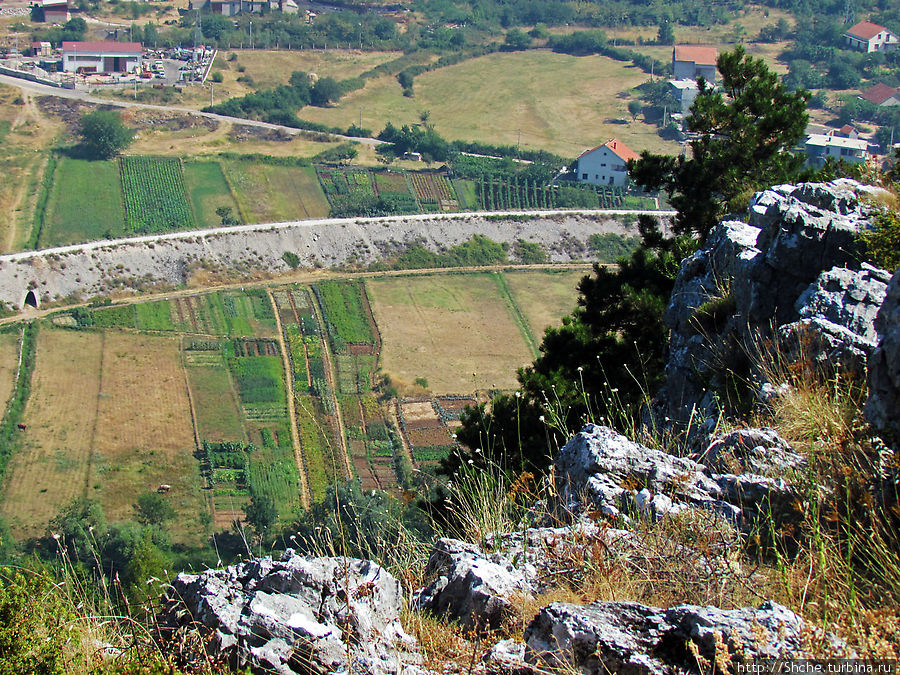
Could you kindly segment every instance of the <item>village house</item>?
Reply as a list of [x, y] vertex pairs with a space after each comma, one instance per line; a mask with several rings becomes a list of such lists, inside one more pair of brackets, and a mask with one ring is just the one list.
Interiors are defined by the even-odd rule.
[[[683, 115], [687, 115], [691, 107], [699, 92], [698, 86], [696, 81], [692, 79], [683, 79], [681, 80], [670, 80], [669, 83], [673, 96], [680, 102], [680, 111]], [[679, 111], [670, 111], [674, 113]]]
[[577, 158], [577, 179], [581, 182], [597, 185], [606, 185], [622, 187], [628, 185], [628, 177], [626, 163], [630, 160], [635, 160], [639, 158], [637, 154], [618, 139], [611, 139], [602, 145], [586, 151]]
[[700, 46], [675, 46], [673, 50], [673, 80], [696, 80], [701, 76], [708, 82], [712, 84], [716, 83], [716, 65], [718, 53], [716, 47]]
[[805, 143], [805, 151], [807, 155], [807, 164], [813, 167], [821, 167], [829, 157], [837, 161], [842, 160], [848, 163], [864, 163], [868, 158], [868, 143], [865, 139], [853, 138], [845, 138], [834, 135], [808, 134]]
[[883, 26], [866, 21], [862, 21], [850, 28], [843, 36], [846, 45], [852, 49], [868, 53], [873, 52], [897, 49], [900, 44], [900, 38], [895, 34]]
[[894, 88], [882, 83], [879, 83], [860, 93], [860, 98], [870, 102], [878, 106], [893, 106], [900, 105], [900, 89]]
[[208, 0], [205, 6], [212, 14], [220, 14], [227, 17], [234, 16], [241, 14], [261, 14], [265, 11], [276, 9], [278, 8], [278, 2], [273, 2], [269, 0]]
[[69, 13], [68, 0], [42, 0], [42, 4], [44, 23], [63, 24], [67, 22], [70, 17]]
[[90, 74], [132, 73], [140, 70], [142, 61], [142, 48], [141, 43], [104, 41], [90, 42], [76, 42], [64, 41], [62, 45], [63, 55], [63, 71], [68, 72]]

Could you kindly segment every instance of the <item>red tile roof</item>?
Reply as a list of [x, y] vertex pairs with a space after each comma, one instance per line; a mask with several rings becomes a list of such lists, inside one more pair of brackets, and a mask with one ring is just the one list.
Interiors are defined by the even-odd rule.
[[64, 52], [84, 52], [127, 53], [129, 54], [142, 52], [142, 45], [138, 42], [92, 41], [94, 42], [79, 42], [63, 41], [62, 46]]
[[623, 161], [638, 160], [640, 156], [619, 140], [614, 138], [601, 145], [585, 151], [579, 155], [578, 159], [604, 147], [608, 148], [612, 152]]
[[675, 46], [673, 60], [678, 61], [692, 62], [698, 65], [716, 65], [718, 53], [716, 47], [698, 46]]
[[846, 34], [864, 40], [869, 40], [881, 32], [887, 30], [885, 27], [866, 21], [858, 23], [849, 29]]
[[900, 90], [894, 88], [882, 83], [879, 83], [861, 93], [860, 97], [877, 105], [881, 105], [885, 101], [892, 96], [900, 95]]

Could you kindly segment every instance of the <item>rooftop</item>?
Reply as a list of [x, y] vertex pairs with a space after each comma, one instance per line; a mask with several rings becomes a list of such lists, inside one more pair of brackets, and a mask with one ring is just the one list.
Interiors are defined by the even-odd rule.
[[677, 61], [692, 62], [698, 65], [716, 65], [718, 53], [716, 47], [700, 46], [675, 46], [673, 52], [673, 59]]
[[860, 97], [874, 104], [879, 105], [892, 96], [896, 96], [900, 97], [900, 92], [897, 88], [891, 87], [883, 83], [879, 83], [861, 92]]
[[82, 52], [86, 53], [91, 52], [137, 54], [142, 53], [142, 45], [138, 42], [93, 41], [87, 42], [63, 41], [62, 46], [63, 52]]
[[881, 32], [887, 30], [885, 27], [867, 21], [863, 21], [858, 23], [849, 29], [845, 34], [864, 40], [869, 40]]
[[807, 135], [806, 144], [816, 146], [834, 146], [844, 148], [866, 151], [868, 148], [868, 142], [863, 139], [856, 139], [816, 134]]
[[593, 152], [605, 147], [622, 160], [626, 161], [639, 159], [640, 156], [623, 143], [617, 139], [614, 138], [601, 145], [585, 151], [579, 157], [579, 159]]

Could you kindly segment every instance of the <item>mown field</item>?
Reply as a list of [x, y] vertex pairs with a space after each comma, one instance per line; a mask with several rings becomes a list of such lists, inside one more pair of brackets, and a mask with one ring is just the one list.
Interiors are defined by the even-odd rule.
[[[60, 313], [39, 327], [34, 372], [17, 447], [3, 481], [0, 514], [18, 538], [42, 535], [52, 517], [74, 498], [96, 498], [112, 522], [133, 518], [136, 496], [169, 484], [166, 496], [178, 515], [170, 528], [173, 541], [196, 545], [213, 531], [227, 530], [253, 497], [272, 499], [282, 522], [289, 522], [303, 505], [323, 498], [329, 483], [357, 477], [365, 490], [380, 489], [397, 493], [410, 487], [413, 467], [429, 469], [449, 451], [462, 407], [476, 403], [476, 393], [516, 386], [510, 373], [532, 359], [532, 344], [546, 324], [571, 310], [578, 271], [537, 271], [433, 275], [321, 281], [314, 284], [223, 290], [163, 300]], [[0, 395], [9, 393], [16, 365], [18, 333], [0, 333]]]
[[626, 107], [627, 100], [617, 96], [646, 81], [649, 76], [633, 66], [598, 55], [578, 57], [539, 50], [535, 51], [490, 54], [415, 77], [414, 98], [404, 97], [396, 78], [387, 76], [370, 80], [364, 89], [350, 93], [330, 108], [306, 108], [301, 112], [304, 118], [324, 124], [346, 126], [358, 122], [361, 110], [363, 127], [379, 130], [389, 121], [397, 125], [418, 123], [421, 110], [430, 110], [430, 123], [446, 138], [501, 144], [516, 145], [521, 131], [521, 147], [540, 149], [572, 157], [615, 136], [636, 150], [667, 151], [677, 155], [679, 145], [660, 139], [654, 126], [632, 121]]

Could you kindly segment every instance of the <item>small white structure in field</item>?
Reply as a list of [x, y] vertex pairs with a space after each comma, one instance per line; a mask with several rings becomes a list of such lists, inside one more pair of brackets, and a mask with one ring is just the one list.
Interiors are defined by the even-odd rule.
[[617, 139], [611, 139], [602, 145], [582, 153], [578, 158], [577, 179], [582, 182], [598, 185], [606, 185], [622, 187], [627, 186], [628, 178], [626, 164], [629, 160], [638, 159], [638, 154]]
[[142, 60], [142, 47], [140, 42], [120, 42], [108, 41], [86, 42], [74, 42], [64, 41], [62, 45], [63, 55], [63, 68], [65, 72], [108, 74], [113, 73], [132, 73], [140, 71]]

